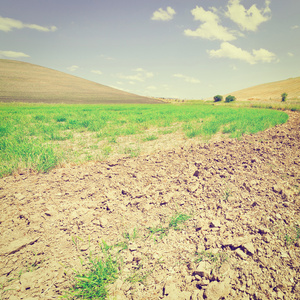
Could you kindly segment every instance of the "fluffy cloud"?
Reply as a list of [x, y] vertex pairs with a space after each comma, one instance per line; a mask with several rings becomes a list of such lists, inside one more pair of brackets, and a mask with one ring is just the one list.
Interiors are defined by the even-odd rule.
[[22, 52], [6, 51], [0, 51], [0, 59], [1, 57], [8, 58], [17, 58], [26, 57], [30, 57], [30, 56]]
[[298, 29], [300, 27], [297, 25], [295, 25], [290, 28], [293, 30]]
[[220, 58], [223, 57], [245, 61], [251, 64], [255, 64], [259, 62], [264, 62], [269, 63], [276, 60], [276, 55], [273, 53], [265, 49], [253, 50], [252, 49], [252, 53], [237, 47], [227, 42], [225, 42], [221, 44], [221, 48], [217, 50], [212, 50], [208, 51], [209, 55], [212, 57]]
[[242, 5], [240, 4], [240, 0], [229, 0], [227, 8], [226, 16], [230, 18], [234, 22], [239, 25], [242, 30], [255, 31], [257, 30], [258, 26], [262, 23], [267, 21], [271, 18], [270, 14], [271, 10], [269, 6], [270, 4], [270, 0], [265, 0], [265, 8], [260, 9], [259, 10], [255, 4], [251, 6], [248, 10]]
[[18, 20], [17, 20], [10, 18], [5, 18], [0, 16], [0, 30], [6, 32], [8, 32], [14, 29], [19, 29], [28, 28], [44, 32], [48, 32], [52, 31], [52, 32], [57, 30], [57, 28], [56, 26], [44, 27], [39, 25], [33, 24], [26, 24]]
[[98, 75], [102, 75], [103, 74], [102, 71], [98, 70], [92, 70], [91, 72]]
[[131, 75], [127, 75], [119, 74], [117, 76], [122, 79], [125, 79], [131, 81], [128, 83], [132, 84], [134, 84], [137, 82], [144, 82], [146, 79], [151, 78], [155, 75], [151, 72], [149, 72], [141, 68], [136, 68], [138, 69], [134, 69], [135, 74]]
[[174, 9], [170, 7], [167, 7], [166, 11], [161, 8], [154, 12], [151, 18], [151, 20], [168, 21], [172, 20], [174, 16], [176, 13]]
[[212, 12], [217, 10], [214, 8], [210, 8], [214, 11], [206, 11], [201, 7], [197, 7], [191, 11], [192, 15], [193, 15], [195, 20], [201, 21], [203, 23], [195, 30], [187, 29], [183, 32], [187, 36], [198, 37], [210, 40], [232, 41], [236, 39], [236, 35], [242, 35], [236, 31], [229, 30], [229, 29], [220, 25], [220, 20], [217, 14]]
[[157, 90], [157, 87], [155, 86], [149, 86], [145, 89], [150, 90]]
[[288, 53], [287, 52], [288, 56], [293, 57], [295, 55], [293, 53], [289, 52]]
[[181, 74], [177, 73], [178, 74], [173, 74], [173, 77], [180, 78], [184, 79], [185, 82], [192, 83], [200, 83], [200, 80], [199, 80], [195, 78], [191, 77]]
[[70, 72], [72, 72], [76, 71], [79, 67], [80, 66], [74, 65], [71, 66], [67, 68]]

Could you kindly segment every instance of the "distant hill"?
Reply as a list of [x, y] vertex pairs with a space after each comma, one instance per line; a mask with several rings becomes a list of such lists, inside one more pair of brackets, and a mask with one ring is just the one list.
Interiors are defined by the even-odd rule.
[[288, 99], [300, 99], [300, 77], [295, 77], [297, 78], [292, 78], [285, 80], [275, 82], [267, 83], [251, 87], [234, 92], [224, 95], [225, 97], [230, 94], [235, 96], [239, 100], [281, 100], [281, 94], [285, 92], [288, 94]]
[[87, 104], [120, 103], [162, 103], [157, 100], [133, 94], [103, 85], [87, 80], [61, 72], [40, 66], [19, 61], [0, 59], [0, 102], [37, 102], [50, 103]]

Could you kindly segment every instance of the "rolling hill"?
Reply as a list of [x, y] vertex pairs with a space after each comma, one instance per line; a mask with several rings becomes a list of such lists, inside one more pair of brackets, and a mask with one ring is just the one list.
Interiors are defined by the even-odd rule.
[[61, 72], [37, 65], [32, 64], [19, 61], [0, 59], [0, 102], [17, 102], [56, 103], [79, 104], [111, 104], [116, 103], [120, 104], [124, 103], [162, 103], [157, 100], [133, 94], [103, 85], [87, 80]]
[[299, 100], [300, 98], [300, 77], [295, 77], [297, 78], [292, 78], [285, 80], [263, 84], [247, 88], [234, 92], [224, 95], [225, 97], [230, 94], [235, 96], [239, 100], [281, 100], [281, 94], [285, 92], [288, 94], [288, 99]]

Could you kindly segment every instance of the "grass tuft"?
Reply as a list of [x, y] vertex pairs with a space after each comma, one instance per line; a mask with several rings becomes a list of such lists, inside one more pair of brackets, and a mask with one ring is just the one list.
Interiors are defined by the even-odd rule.
[[88, 270], [84, 272], [76, 272], [75, 279], [74, 283], [69, 292], [68, 291], [62, 298], [73, 299], [106, 299], [108, 295], [108, 285], [113, 283], [118, 277], [119, 269], [119, 264], [117, 260], [108, 254], [109, 246], [104, 243], [101, 247], [104, 255], [104, 259], [97, 258], [90, 254], [87, 265]]

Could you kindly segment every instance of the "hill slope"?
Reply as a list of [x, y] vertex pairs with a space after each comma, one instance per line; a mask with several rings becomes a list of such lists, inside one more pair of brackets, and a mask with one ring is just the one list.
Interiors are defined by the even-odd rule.
[[[269, 83], [259, 85], [251, 87], [234, 92], [229, 94], [233, 95], [239, 100], [281, 100], [281, 94], [285, 92], [288, 94], [288, 99], [300, 99], [300, 77], [295, 77], [297, 78], [292, 78], [285, 80]], [[225, 98], [228, 94], [226, 94]]]
[[132, 94], [74, 76], [54, 70], [36, 65], [19, 61], [0, 59], [0, 80], [1, 84], [0, 93], [0, 101], [5, 102], [14, 102], [12, 101], [29, 102], [60, 103], [66, 103], [73, 104], [77, 103], [90, 104], [113, 103], [156, 103], [160, 101]]

